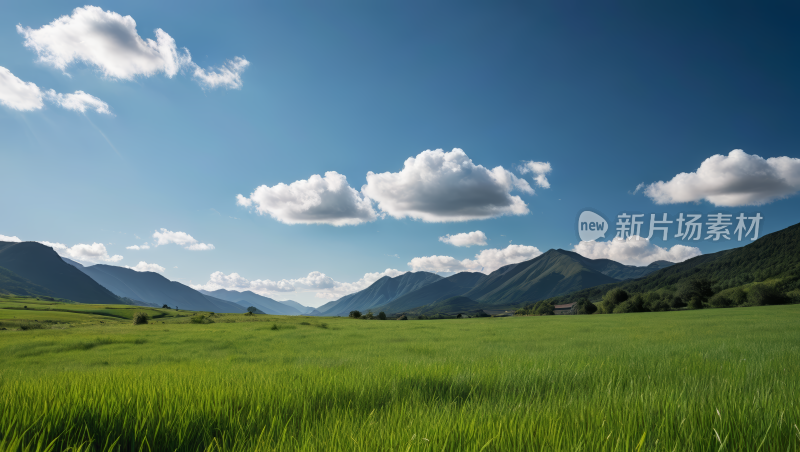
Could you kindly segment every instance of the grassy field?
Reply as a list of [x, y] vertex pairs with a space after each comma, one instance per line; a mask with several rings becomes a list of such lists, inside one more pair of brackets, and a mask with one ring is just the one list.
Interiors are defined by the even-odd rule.
[[189, 317], [164, 317], [151, 324], [135, 326], [125, 319], [98, 322], [97, 307], [85, 309], [91, 321], [67, 324], [64, 329], [0, 330], [0, 450], [134, 450], [495, 451], [536, 450], [593, 451], [800, 451], [800, 305], [780, 306], [618, 315], [487, 318], [429, 321], [388, 321], [297, 317], [217, 315], [210, 324], [192, 324]]

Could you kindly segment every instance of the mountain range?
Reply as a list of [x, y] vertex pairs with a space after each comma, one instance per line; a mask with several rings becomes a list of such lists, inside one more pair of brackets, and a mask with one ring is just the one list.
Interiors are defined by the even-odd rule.
[[0, 242], [0, 293], [50, 296], [91, 303], [119, 303], [131, 299], [135, 303], [164, 304], [181, 309], [220, 312], [244, 312], [250, 305], [267, 314], [345, 316], [354, 310], [380, 312], [389, 314], [414, 313], [420, 314], [451, 313], [457, 310], [509, 310], [547, 299], [559, 304], [586, 298], [595, 301], [613, 287], [621, 287], [630, 292], [646, 292], [673, 285], [688, 278], [708, 278], [720, 290], [767, 279], [781, 281], [783, 291], [800, 290], [800, 224], [765, 236], [746, 246], [697, 257], [678, 264], [660, 261], [641, 267], [624, 265], [608, 259], [590, 259], [573, 252], [560, 249], [551, 250], [531, 260], [505, 266], [489, 274], [464, 272], [445, 277], [429, 272], [408, 272], [396, 277], [385, 276], [364, 289], [325, 304], [315, 310], [292, 301], [279, 301], [248, 291], [240, 292], [221, 289], [213, 292], [198, 291], [177, 282], [170, 281], [159, 274], [106, 265], [85, 266], [63, 259], [49, 247], [33, 242], [10, 243]]
[[316, 309], [324, 316], [347, 316], [352, 310], [368, 310], [391, 302], [404, 295], [422, 288], [444, 278], [433, 273], [425, 272], [408, 272], [396, 277], [384, 276], [363, 290], [343, 297], [337, 300], [325, 304]]
[[[221, 289], [214, 291], [210, 291], [200, 290], [200, 293], [238, 304], [246, 308], [252, 306], [257, 308], [266, 314], [279, 315], [300, 315], [307, 314], [314, 310], [293, 301], [280, 302], [257, 294], [251, 291], [243, 291], [243, 292]], [[301, 308], [300, 310], [296, 306]]]

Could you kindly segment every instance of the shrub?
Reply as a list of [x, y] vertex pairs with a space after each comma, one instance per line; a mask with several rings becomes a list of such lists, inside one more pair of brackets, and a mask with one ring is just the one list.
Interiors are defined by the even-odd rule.
[[328, 324], [326, 323], [318, 323], [320, 324], [316, 324], [315, 326], [323, 329], [327, 329], [328, 328]]
[[29, 323], [24, 323], [19, 325], [20, 330], [24, 331], [34, 329], [43, 329], [44, 325], [37, 323], [27, 322]]
[[734, 305], [739, 306], [745, 306], [747, 303], [747, 294], [740, 288], [736, 288], [730, 293], [730, 297]]
[[613, 312], [616, 306], [627, 300], [629, 297], [628, 293], [624, 290], [620, 288], [614, 288], [607, 292], [600, 303], [600, 308], [603, 313], [609, 314]]
[[670, 307], [666, 300], [660, 299], [656, 301], [649, 305], [649, 310], [653, 312], [669, 311]]
[[360, 311], [356, 310], [352, 311], [350, 311], [349, 316], [351, 318], [356, 318], [356, 319], [361, 317], [361, 315]]
[[674, 309], [682, 308], [687, 306], [686, 304], [681, 297], [677, 296], [674, 296], [670, 301], [669, 306]]
[[549, 302], [545, 301], [541, 301], [537, 303], [535, 311], [535, 315], [554, 315], [554, 309], [555, 311], [554, 305]]
[[427, 316], [423, 315], [419, 315], [417, 319], [418, 320], [427, 320], [428, 318]]
[[[676, 293], [677, 296], [681, 297], [684, 302], [688, 303], [690, 308], [694, 309], [698, 309], [702, 308], [701, 304], [707, 302], [710, 297], [714, 294], [711, 282], [705, 278], [698, 278], [683, 281], [678, 286]], [[696, 298], [696, 302], [691, 301]], [[692, 307], [694, 306], [701, 306], [699, 307]]]
[[747, 298], [750, 305], [757, 306], [787, 304], [789, 300], [787, 296], [783, 294], [775, 288], [764, 284], [759, 284], [752, 287], [747, 295]]
[[163, 304], [162, 307], [163, 309], [167, 309], [171, 308], [166, 304]]
[[462, 314], [460, 313], [459, 313], [456, 318], [459, 319], [463, 318]]
[[204, 315], [197, 315], [191, 319], [191, 323], [198, 324], [205, 324], [214, 323], [214, 322], [211, 318]]
[[689, 309], [700, 309], [704, 308], [703, 301], [701, 297], [702, 296], [694, 296], [689, 300], [688, 305]]
[[589, 315], [594, 313], [598, 310], [597, 306], [586, 298], [584, 298], [577, 302], [577, 314], [584, 314]]
[[644, 302], [645, 304], [644, 298], [641, 294], [637, 294], [632, 297], [619, 304], [614, 308], [613, 313], [622, 313], [645, 312]]
[[408, 319], [407, 315], [401, 315], [401, 316], [396, 319], [398, 320], [408, 320]]
[[310, 325], [310, 323], [305, 321], [301, 322], [300, 321], [300, 325]]
[[374, 319], [374, 316], [371, 310], [369, 310], [366, 315], [362, 316], [366, 319], [370, 319], [368, 320]]
[[249, 312], [244, 313], [245, 316], [252, 316], [253, 314], [254, 313], [247, 311]]
[[251, 306], [247, 308], [247, 312], [252, 315], [253, 314], [254, 314], [258, 311], [256, 307]]
[[279, 329], [277, 323], [273, 323], [271, 329], [272, 330], [277, 330]]
[[385, 312], [381, 311], [380, 313], [379, 311], [378, 318], [381, 320], [386, 320], [387, 316], [386, 316]]
[[727, 296], [719, 293], [709, 298], [709, 303], [712, 307], [719, 308], [725, 308], [734, 305], [733, 300]]
[[144, 312], [136, 312], [133, 317], [133, 323], [134, 325], [147, 324], [149, 319], [149, 316]]

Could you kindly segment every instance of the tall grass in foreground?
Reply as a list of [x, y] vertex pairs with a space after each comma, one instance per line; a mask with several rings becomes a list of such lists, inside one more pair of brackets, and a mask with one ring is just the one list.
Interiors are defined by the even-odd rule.
[[405, 322], [326, 319], [327, 330], [290, 319], [267, 322], [89, 327], [61, 331], [49, 330], [6, 332], [0, 337], [0, 450], [149, 450], [484, 451], [545, 450], [594, 451], [800, 451], [800, 331], [800, 306], [600, 316], [511, 318]]

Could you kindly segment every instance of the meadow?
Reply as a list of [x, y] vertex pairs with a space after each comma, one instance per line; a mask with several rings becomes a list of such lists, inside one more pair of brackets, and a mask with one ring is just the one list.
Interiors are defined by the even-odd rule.
[[[121, 316], [113, 318], [88, 308], [84, 320], [62, 319], [45, 329], [0, 330], [0, 451], [118, 450], [223, 451], [505, 451], [528, 450], [587, 451], [800, 451], [800, 305], [776, 306], [616, 315], [522, 317], [392, 321], [335, 318], [223, 315], [210, 316], [214, 323], [194, 324], [187, 313], [153, 310], [159, 317], [144, 325], [135, 325]], [[9, 303], [0, 312], [16, 310]], [[57, 316], [75, 312], [52, 311]]]

